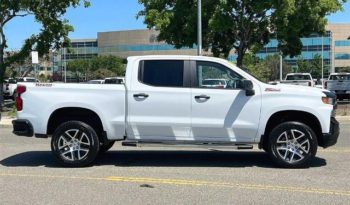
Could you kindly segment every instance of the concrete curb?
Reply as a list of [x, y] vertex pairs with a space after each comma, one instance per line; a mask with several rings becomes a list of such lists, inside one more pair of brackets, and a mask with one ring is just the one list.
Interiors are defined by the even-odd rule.
[[16, 119], [15, 118], [11, 118], [4, 116], [3, 117], [0, 122], [0, 128], [12, 128], [12, 120]]

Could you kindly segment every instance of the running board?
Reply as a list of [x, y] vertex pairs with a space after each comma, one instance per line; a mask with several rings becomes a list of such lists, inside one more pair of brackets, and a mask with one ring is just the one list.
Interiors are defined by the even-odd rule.
[[122, 146], [143, 147], [167, 147], [188, 148], [196, 148], [217, 149], [232, 149], [232, 148], [240, 150], [244, 150], [253, 149], [253, 145], [249, 144], [225, 143], [219, 142], [215, 143], [201, 142], [194, 142], [196, 143], [190, 142], [158, 142], [154, 141], [150, 142], [140, 141], [122, 141]]

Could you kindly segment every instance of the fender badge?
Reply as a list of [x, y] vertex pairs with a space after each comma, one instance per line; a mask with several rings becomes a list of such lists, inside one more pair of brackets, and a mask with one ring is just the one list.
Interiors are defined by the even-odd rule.
[[35, 86], [38, 87], [51, 87], [54, 85], [51, 83], [36, 83]]
[[265, 91], [268, 92], [280, 92], [281, 90], [282, 89], [270, 88], [266, 88]]

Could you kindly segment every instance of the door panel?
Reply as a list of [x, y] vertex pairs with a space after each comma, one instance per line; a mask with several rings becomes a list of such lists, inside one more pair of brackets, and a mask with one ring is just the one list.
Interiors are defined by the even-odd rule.
[[[170, 141], [177, 140], [189, 140], [191, 120], [191, 88], [185, 87], [187, 82], [185, 78], [183, 78], [186, 74], [184, 62], [164, 60], [160, 61], [151, 60], [142, 62], [143, 69], [137, 74], [143, 77], [138, 80], [134, 79], [132, 85], [127, 95], [128, 101], [128, 126], [127, 130], [129, 139], [137, 139], [145, 141], [156, 140], [166, 140]], [[179, 67], [182, 67], [183, 71], [180, 71]], [[133, 75], [135, 79], [139, 76]]]
[[[244, 79], [228, 68], [218, 64], [203, 62], [196, 62], [195, 71], [191, 73], [196, 76], [193, 79], [195, 88], [192, 88], [192, 123], [191, 135], [192, 139], [199, 141], [235, 142], [253, 142], [258, 129], [260, 113], [261, 101], [260, 90], [257, 85], [254, 85], [255, 92], [255, 96], [246, 96], [245, 91], [240, 88], [240, 80]], [[198, 96], [205, 96], [208, 98], [198, 98]], [[222, 80], [222, 84], [217, 82]]]

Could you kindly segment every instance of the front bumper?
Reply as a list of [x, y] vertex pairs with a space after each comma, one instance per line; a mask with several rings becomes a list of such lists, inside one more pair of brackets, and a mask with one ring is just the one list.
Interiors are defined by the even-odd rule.
[[32, 124], [27, 120], [14, 120], [12, 121], [13, 127], [13, 133], [19, 136], [33, 137], [32, 136], [34, 135], [33, 128]]
[[326, 148], [336, 144], [339, 136], [340, 131], [339, 130], [339, 122], [333, 117], [331, 118], [330, 133], [323, 133], [322, 138], [320, 143], [319, 141], [319, 145], [324, 148]]

